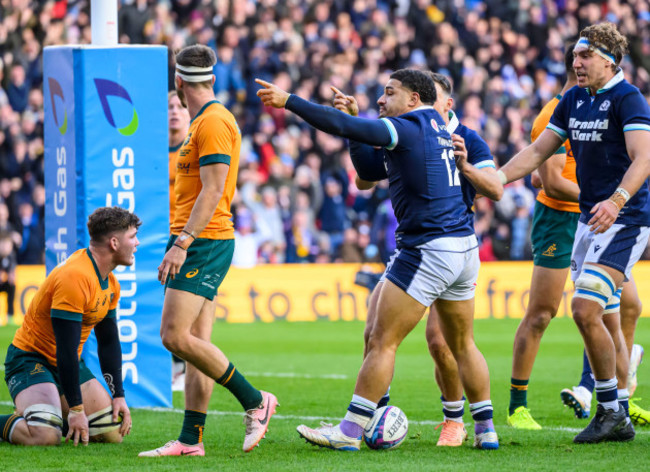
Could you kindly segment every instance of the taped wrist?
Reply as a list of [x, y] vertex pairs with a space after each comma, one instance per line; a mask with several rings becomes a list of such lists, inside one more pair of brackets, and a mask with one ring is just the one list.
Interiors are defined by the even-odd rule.
[[630, 194], [624, 188], [620, 187], [609, 197], [609, 201], [612, 201], [617, 207], [620, 211], [625, 205], [630, 198]]

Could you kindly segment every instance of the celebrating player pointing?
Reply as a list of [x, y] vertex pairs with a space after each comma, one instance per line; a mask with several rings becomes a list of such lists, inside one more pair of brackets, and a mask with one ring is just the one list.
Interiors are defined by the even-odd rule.
[[298, 427], [299, 434], [311, 443], [334, 449], [359, 451], [363, 431], [373, 415], [393, 376], [396, 349], [421, 319], [427, 307], [436, 301], [446, 339], [459, 366], [460, 375], [475, 422], [475, 446], [484, 449], [498, 449], [498, 438], [493, 425], [487, 364], [474, 342], [472, 329], [474, 288], [479, 266], [478, 245], [457, 174], [452, 139], [441, 116], [432, 106], [436, 99], [435, 83], [425, 74], [416, 70], [401, 69], [392, 74], [379, 101], [381, 120], [370, 120], [353, 117], [327, 107], [311, 104], [264, 81], [256, 80], [263, 88], [257, 92], [264, 104], [292, 111], [320, 130], [366, 144], [385, 148], [383, 159], [389, 181], [390, 198], [399, 224], [396, 232], [397, 250], [387, 268], [378, 301], [376, 317], [368, 341], [367, 351], [347, 413], [341, 424], [314, 429], [302, 425]]

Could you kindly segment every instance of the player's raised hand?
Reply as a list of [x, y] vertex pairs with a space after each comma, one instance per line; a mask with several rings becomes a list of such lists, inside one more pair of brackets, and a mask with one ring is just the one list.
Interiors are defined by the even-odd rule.
[[89, 441], [89, 429], [88, 420], [82, 406], [69, 410], [67, 419], [69, 427], [69, 430], [65, 440], [66, 444], [72, 437], [75, 448], [80, 442], [85, 446], [87, 446]]
[[120, 428], [120, 433], [123, 437], [129, 434], [132, 426], [132, 421], [129, 409], [127, 405], [124, 397], [115, 397], [112, 403], [113, 409], [112, 420], [114, 423], [118, 421], [121, 416], [122, 424]]
[[457, 134], [452, 134], [452, 141], [454, 148], [454, 155], [457, 169], [462, 172], [467, 163], [467, 150], [465, 146], [464, 138]]
[[608, 199], [597, 203], [590, 211], [593, 215], [587, 224], [590, 226], [590, 230], [597, 234], [605, 233], [615, 222], [618, 216], [620, 210], [614, 201]]
[[289, 98], [290, 94], [273, 84], [260, 79], [255, 79], [255, 82], [262, 86], [263, 88], [257, 91], [257, 95], [261, 100], [265, 106], [270, 106], [276, 108], [283, 108]]
[[350, 95], [346, 95], [337, 88], [331, 85], [330, 88], [334, 93], [333, 104], [335, 108], [339, 110], [352, 116], [358, 116], [359, 111], [358, 104], [355, 98]]

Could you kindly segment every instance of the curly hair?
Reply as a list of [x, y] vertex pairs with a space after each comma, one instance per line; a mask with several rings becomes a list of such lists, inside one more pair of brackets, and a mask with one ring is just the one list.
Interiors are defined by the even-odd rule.
[[390, 78], [392, 79], [399, 80], [402, 84], [402, 86], [410, 90], [419, 94], [420, 100], [423, 104], [431, 105], [437, 100], [437, 93], [433, 81], [428, 75], [421, 71], [414, 69], [401, 69], [391, 74]]
[[595, 25], [592, 25], [585, 28], [580, 32], [580, 37], [584, 37], [588, 39], [590, 43], [606, 50], [615, 57], [614, 69], [619, 65], [623, 57], [628, 51], [627, 47], [628, 43], [627, 39], [618, 31], [616, 25], [610, 22], [606, 22]]
[[125, 209], [116, 206], [112, 207], [101, 207], [96, 209], [88, 218], [87, 227], [92, 242], [101, 242], [107, 237], [113, 233], [126, 231], [132, 227], [138, 228], [141, 224], [141, 220], [134, 214]]

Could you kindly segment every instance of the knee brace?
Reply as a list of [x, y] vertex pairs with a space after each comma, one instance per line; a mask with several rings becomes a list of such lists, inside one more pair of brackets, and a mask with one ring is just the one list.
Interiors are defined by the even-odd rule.
[[614, 282], [610, 275], [603, 269], [596, 266], [588, 265], [583, 270], [575, 282], [575, 291], [574, 298], [581, 298], [596, 302], [604, 309], [616, 291]]
[[622, 288], [619, 288], [610, 298], [606, 306], [603, 314], [607, 314], [616, 313], [620, 312], [620, 303]]
[[24, 410], [23, 414], [28, 426], [41, 427], [46, 427], [61, 430], [63, 425], [62, 414], [61, 409], [49, 404], [35, 404], [28, 407]]
[[112, 406], [109, 406], [88, 416], [89, 430], [89, 434], [91, 437], [112, 431], [118, 429], [122, 422], [122, 418], [118, 416], [118, 421], [113, 423], [112, 418], [113, 410]]

